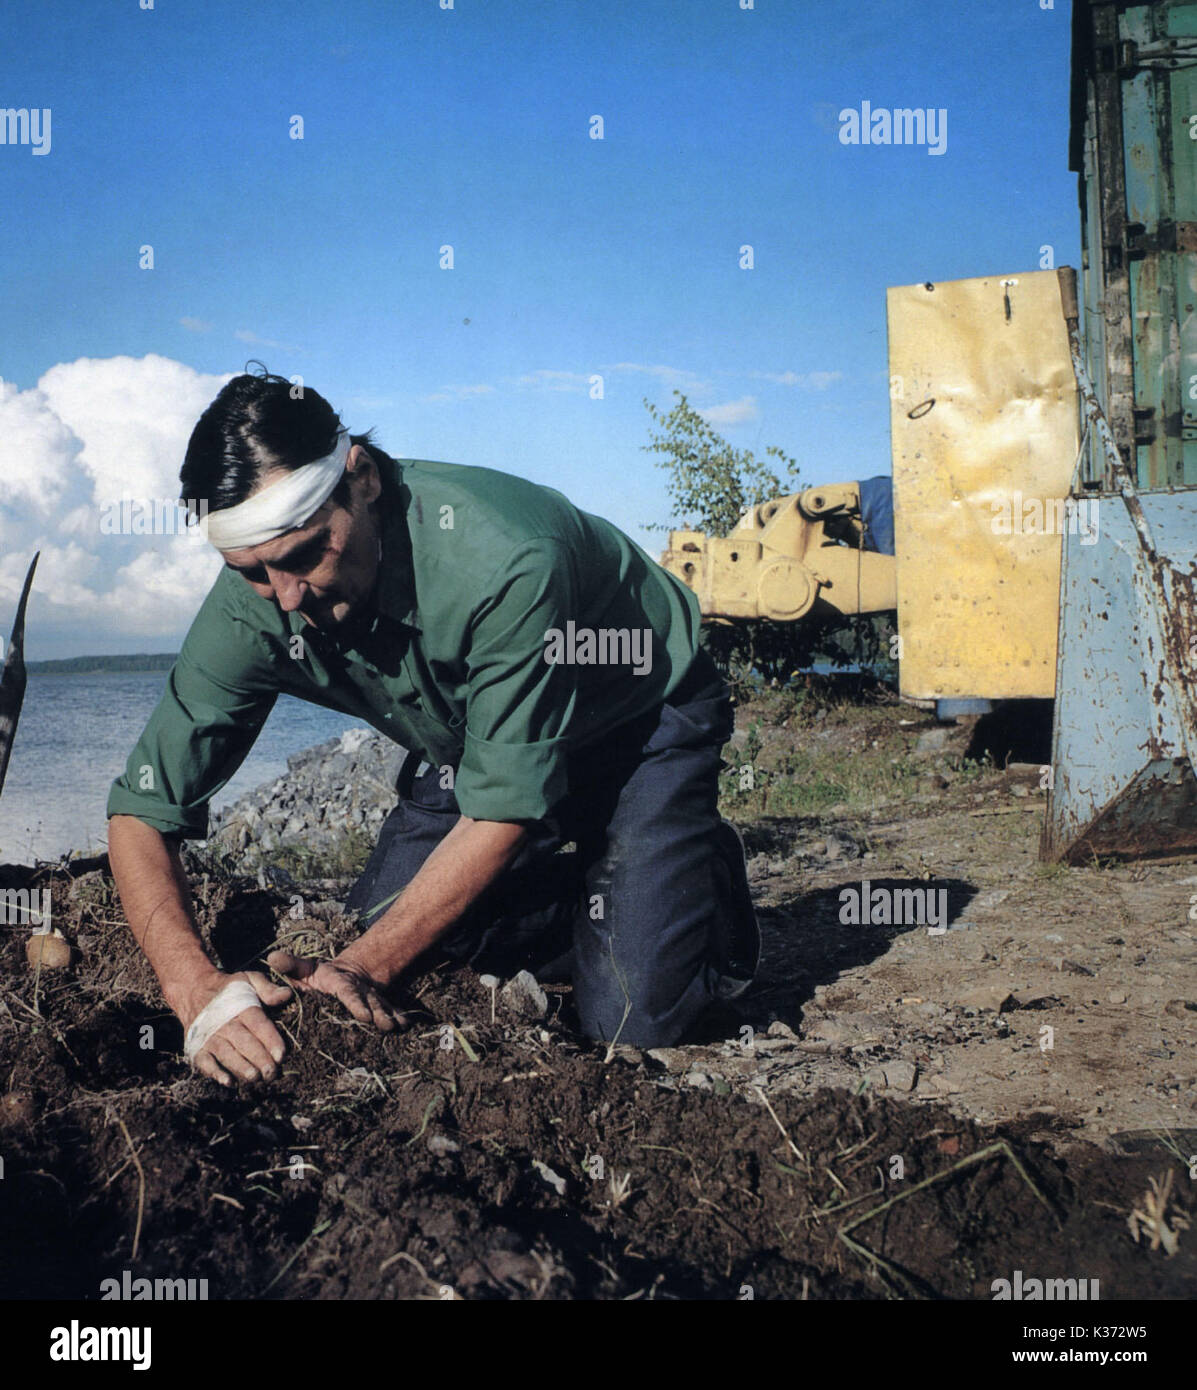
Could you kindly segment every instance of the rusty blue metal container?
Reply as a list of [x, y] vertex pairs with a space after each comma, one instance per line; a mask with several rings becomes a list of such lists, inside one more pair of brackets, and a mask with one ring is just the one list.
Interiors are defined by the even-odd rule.
[[[1197, 733], [1193, 702], [1194, 648], [1197, 643], [1197, 490], [1141, 492], [1129, 499], [1112, 492], [1097, 498], [1096, 533], [1071, 524], [1064, 538], [1052, 780], [1043, 846], [1044, 857], [1078, 863], [1105, 857], [1133, 857], [1197, 851], [1197, 780], [1194, 775]], [[1086, 498], [1087, 520], [1093, 520], [1093, 498]]]
[[[1194, 701], [1197, 639], [1197, 4], [1187, 0], [1135, 5], [1074, 0], [1071, 166], [1079, 173], [1083, 248], [1080, 304], [1066, 310], [1083, 414], [1083, 436], [1063, 544], [1052, 778], [1042, 849], [1043, 857], [1081, 863], [1094, 857], [1163, 855], [1197, 851], [1197, 706]], [[1091, 519], [1096, 508], [1096, 528], [1079, 525], [1082, 511]]]

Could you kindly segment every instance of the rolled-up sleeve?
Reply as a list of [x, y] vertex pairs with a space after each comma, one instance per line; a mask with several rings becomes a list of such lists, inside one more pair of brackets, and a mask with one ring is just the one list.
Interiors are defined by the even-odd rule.
[[487, 587], [489, 597], [473, 614], [466, 657], [468, 684], [464, 749], [454, 788], [461, 813], [475, 819], [506, 821], [533, 820], [543, 818], [566, 793], [570, 728], [577, 700], [576, 668], [567, 661], [547, 661], [548, 637], [554, 629], [563, 634], [569, 620], [577, 614], [577, 578], [570, 550], [559, 540], [544, 538], [521, 542]]
[[197, 615], [167, 679], [166, 688], [130, 756], [124, 774], [113, 782], [107, 804], [107, 815], [130, 815], [166, 834], [201, 839], [208, 834], [208, 803], [238, 769], [260, 732], [278, 695], [264, 677], [262, 654], [256, 634], [222, 607], [215, 588]]

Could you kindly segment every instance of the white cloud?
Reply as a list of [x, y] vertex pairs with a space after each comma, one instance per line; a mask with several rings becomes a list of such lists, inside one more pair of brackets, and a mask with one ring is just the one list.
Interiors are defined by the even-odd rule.
[[709, 384], [687, 369], [680, 369], [662, 364], [642, 364], [627, 362], [620, 362], [599, 368], [604, 372], [616, 372], [646, 375], [658, 380], [666, 385], [679, 388], [685, 392], [700, 392], [709, 388]]
[[515, 385], [520, 387], [545, 389], [564, 392], [589, 390], [590, 376], [583, 373], [553, 369], [538, 369], [514, 379]]
[[56, 413], [41, 390], [21, 391], [11, 383], [0, 381], [0, 508], [13, 507], [25, 508], [44, 517], [49, 517], [69, 486], [73, 457], [80, 443]]
[[699, 414], [710, 424], [717, 427], [724, 427], [736, 425], [758, 418], [758, 411], [756, 397], [746, 396], [738, 400], [716, 406], [699, 409]]
[[144, 506], [179, 495], [178, 472], [193, 424], [228, 377], [202, 374], [182, 363], [153, 354], [142, 358], [81, 359], [51, 367], [34, 387], [24, 391], [0, 380], [0, 621], [8, 621], [32, 553], [42, 551], [28, 613], [30, 650], [130, 650], [125, 638], [173, 640], [181, 636], [216, 574], [220, 558], [196, 536], [103, 535], [99, 522], [104, 510], [125, 496]]
[[479, 384], [455, 385], [444, 386], [434, 393], [423, 396], [421, 400], [429, 403], [452, 401], [459, 401], [493, 393], [496, 389], [493, 385], [483, 383]]
[[111, 498], [178, 495], [177, 475], [188, 437], [199, 415], [228, 377], [201, 374], [182, 363], [153, 354], [140, 359], [124, 356], [105, 359], [81, 359], [49, 368], [37, 385], [51, 410], [82, 444], [77, 463], [93, 481], [93, 498], [98, 505]]
[[234, 336], [240, 341], [252, 346], [257, 346], [291, 352], [299, 351], [296, 347], [274, 340], [262, 337], [251, 331], [242, 329], [235, 331]]
[[844, 379], [844, 372], [836, 370], [811, 372], [800, 378], [799, 384], [804, 385], [816, 390], [822, 390]]
[[744, 377], [755, 380], [761, 380], [780, 385], [795, 386], [811, 390], [821, 391], [844, 379], [844, 373], [840, 371], [818, 371], [801, 374], [788, 370], [783, 372], [752, 371], [744, 372], [728, 372], [721, 375]]

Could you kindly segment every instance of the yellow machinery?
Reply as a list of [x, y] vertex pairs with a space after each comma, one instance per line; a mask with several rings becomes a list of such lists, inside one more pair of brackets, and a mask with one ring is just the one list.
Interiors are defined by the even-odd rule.
[[[670, 546], [661, 563], [696, 591], [704, 617], [796, 621], [817, 607], [844, 615], [892, 610], [897, 606], [893, 557], [863, 550], [858, 484], [843, 483], [771, 500], [751, 509], [726, 539], [712, 538], [698, 531], [671, 531]], [[832, 530], [846, 538], [842, 544]]]
[[888, 291], [894, 556], [864, 549], [860, 485], [846, 482], [771, 500], [751, 509], [726, 539], [675, 530], [661, 563], [694, 589], [706, 618], [798, 621], [812, 613], [853, 614], [897, 610], [901, 645], [899, 667], [902, 694], [922, 700], [983, 700], [1054, 696], [1063, 506], [1078, 454], [1078, 391], [1072, 367], [1066, 319], [1075, 315], [1075, 273], [1066, 269], [900, 287]]

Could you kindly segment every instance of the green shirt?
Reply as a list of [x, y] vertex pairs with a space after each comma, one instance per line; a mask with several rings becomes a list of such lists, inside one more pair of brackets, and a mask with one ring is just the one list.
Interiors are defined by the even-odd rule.
[[254, 592], [237, 572], [223, 568], [191, 625], [160, 700], [108, 799], [107, 815], [131, 814], [166, 834], [205, 838], [209, 802], [240, 766], [282, 692], [363, 720], [431, 763], [456, 767], [455, 793], [463, 815], [502, 821], [541, 819], [567, 791], [567, 756], [664, 700], [682, 681], [698, 647], [700, 616], [695, 596], [608, 522], [577, 509], [560, 492], [493, 470], [437, 462], [380, 459], [382, 548], [378, 583], [366, 615], [344, 634], [324, 633]]

